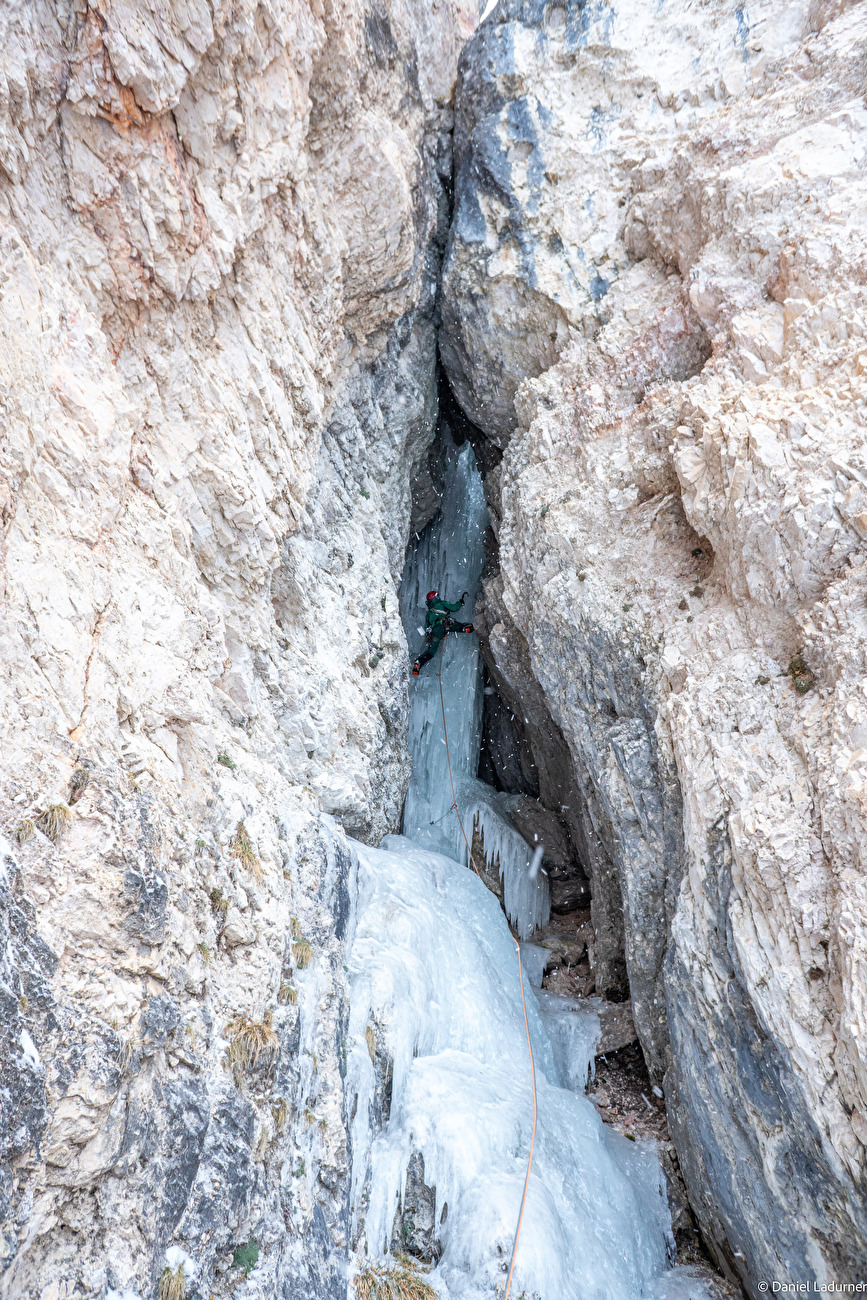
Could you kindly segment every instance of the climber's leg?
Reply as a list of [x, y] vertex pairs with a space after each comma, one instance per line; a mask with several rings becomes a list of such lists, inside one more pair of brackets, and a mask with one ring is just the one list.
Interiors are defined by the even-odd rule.
[[438, 627], [427, 633], [425, 648], [414, 663], [412, 669], [413, 676], [418, 676], [421, 668], [435, 656], [445, 636], [445, 628], [440, 632]]
[[435, 649], [426, 648], [419, 656], [413, 664], [412, 671], [412, 676], [418, 676], [421, 668], [434, 657]]

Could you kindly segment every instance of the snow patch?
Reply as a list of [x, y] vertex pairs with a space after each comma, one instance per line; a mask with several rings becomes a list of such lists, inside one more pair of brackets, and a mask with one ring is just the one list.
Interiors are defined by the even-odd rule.
[[194, 1259], [178, 1245], [172, 1245], [166, 1249], [165, 1256], [167, 1266], [176, 1272], [181, 1267], [187, 1280], [194, 1278], [198, 1267]]
[[41, 1068], [41, 1060], [36, 1047], [30, 1035], [26, 1029], [22, 1028], [20, 1032], [20, 1042], [24, 1058], [28, 1065], [35, 1069]]

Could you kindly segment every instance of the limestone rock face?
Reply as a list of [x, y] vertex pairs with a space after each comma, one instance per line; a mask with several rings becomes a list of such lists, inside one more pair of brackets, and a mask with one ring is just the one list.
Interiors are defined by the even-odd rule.
[[[666, 165], [677, 140], [693, 131], [706, 114], [754, 91], [809, 32], [846, 5], [765, 1], [749, 10], [720, 0], [702, 6], [578, 3], [570, 0], [500, 0], [465, 52], [460, 68], [455, 129], [455, 207], [444, 271], [442, 353], [453, 386], [465, 410], [496, 444], [504, 446], [515, 426], [514, 395], [522, 380], [547, 371], [574, 333], [594, 335], [598, 304], [633, 259], [643, 213], [640, 203], [631, 208], [632, 244], [624, 242], [624, 207], [635, 194], [637, 174], [650, 176]], [[690, 224], [686, 210], [677, 214], [681, 227]]]
[[260, 1252], [250, 1295], [342, 1296], [346, 1154], [338, 1036], [344, 1004], [341, 940], [351, 856], [329, 813], [364, 839], [397, 827], [406, 776], [406, 654], [395, 589], [409, 525], [410, 480], [434, 433], [434, 292], [445, 237], [456, 55], [473, 22], [456, 4], [353, 0], [85, 5], [7, 3], [0, 14], [0, 328], [2, 583], [0, 742], [2, 746], [4, 1097], [0, 1263], [6, 1297], [153, 1294], [165, 1266], [185, 1272], [188, 1294], [223, 1295], [240, 1279], [233, 1252], [255, 1237]]
[[867, 838], [867, 637], [865, 349], [867, 345], [863, 67], [867, 30], [863, 5], [538, 5], [502, 0], [461, 56], [456, 207], [446, 266], [443, 353], [462, 403], [492, 439], [509, 447], [490, 481], [501, 554], [488, 642], [513, 676], [517, 637], [571, 755], [589, 839], [598, 960], [607, 979], [621, 943], [639, 1036], [666, 1097], [681, 1164], [706, 1237], [723, 1266], [748, 1286], [779, 1277], [858, 1282], [867, 1259], [864, 854]]

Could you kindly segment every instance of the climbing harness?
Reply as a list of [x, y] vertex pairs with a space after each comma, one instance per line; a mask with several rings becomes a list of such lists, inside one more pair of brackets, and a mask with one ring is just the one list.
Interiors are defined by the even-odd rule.
[[[533, 1125], [527, 1166], [506, 1287], [502, 1300], [509, 1300], [513, 1274], [525, 1207], [533, 1156], [537, 1124], [537, 1096], [534, 1058], [529, 1027], [524, 989], [520, 945], [512, 934], [516, 949], [522, 1005], [531, 1071], [533, 1106]], [[441, 674], [445, 651], [445, 646], [440, 662], [440, 670], [437, 674], [438, 679], [449, 776], [453, 801], [450, 811], [454, 810], [468, 854], [470, 863], [481, 881], [482, 877], [476, 865], [457, 803], [451, 763]]]

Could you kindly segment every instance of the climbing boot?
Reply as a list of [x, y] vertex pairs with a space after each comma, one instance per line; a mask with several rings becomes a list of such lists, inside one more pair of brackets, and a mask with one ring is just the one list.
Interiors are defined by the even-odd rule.
[[415, 678], [419, 675], [420, 669], [420, 665], [417, 659], [412, 666], [412, 674]]
[[462, 626], [461, 631], [464, 633], [470, 633], [474, 630], [472, 624], [466, 624]]

